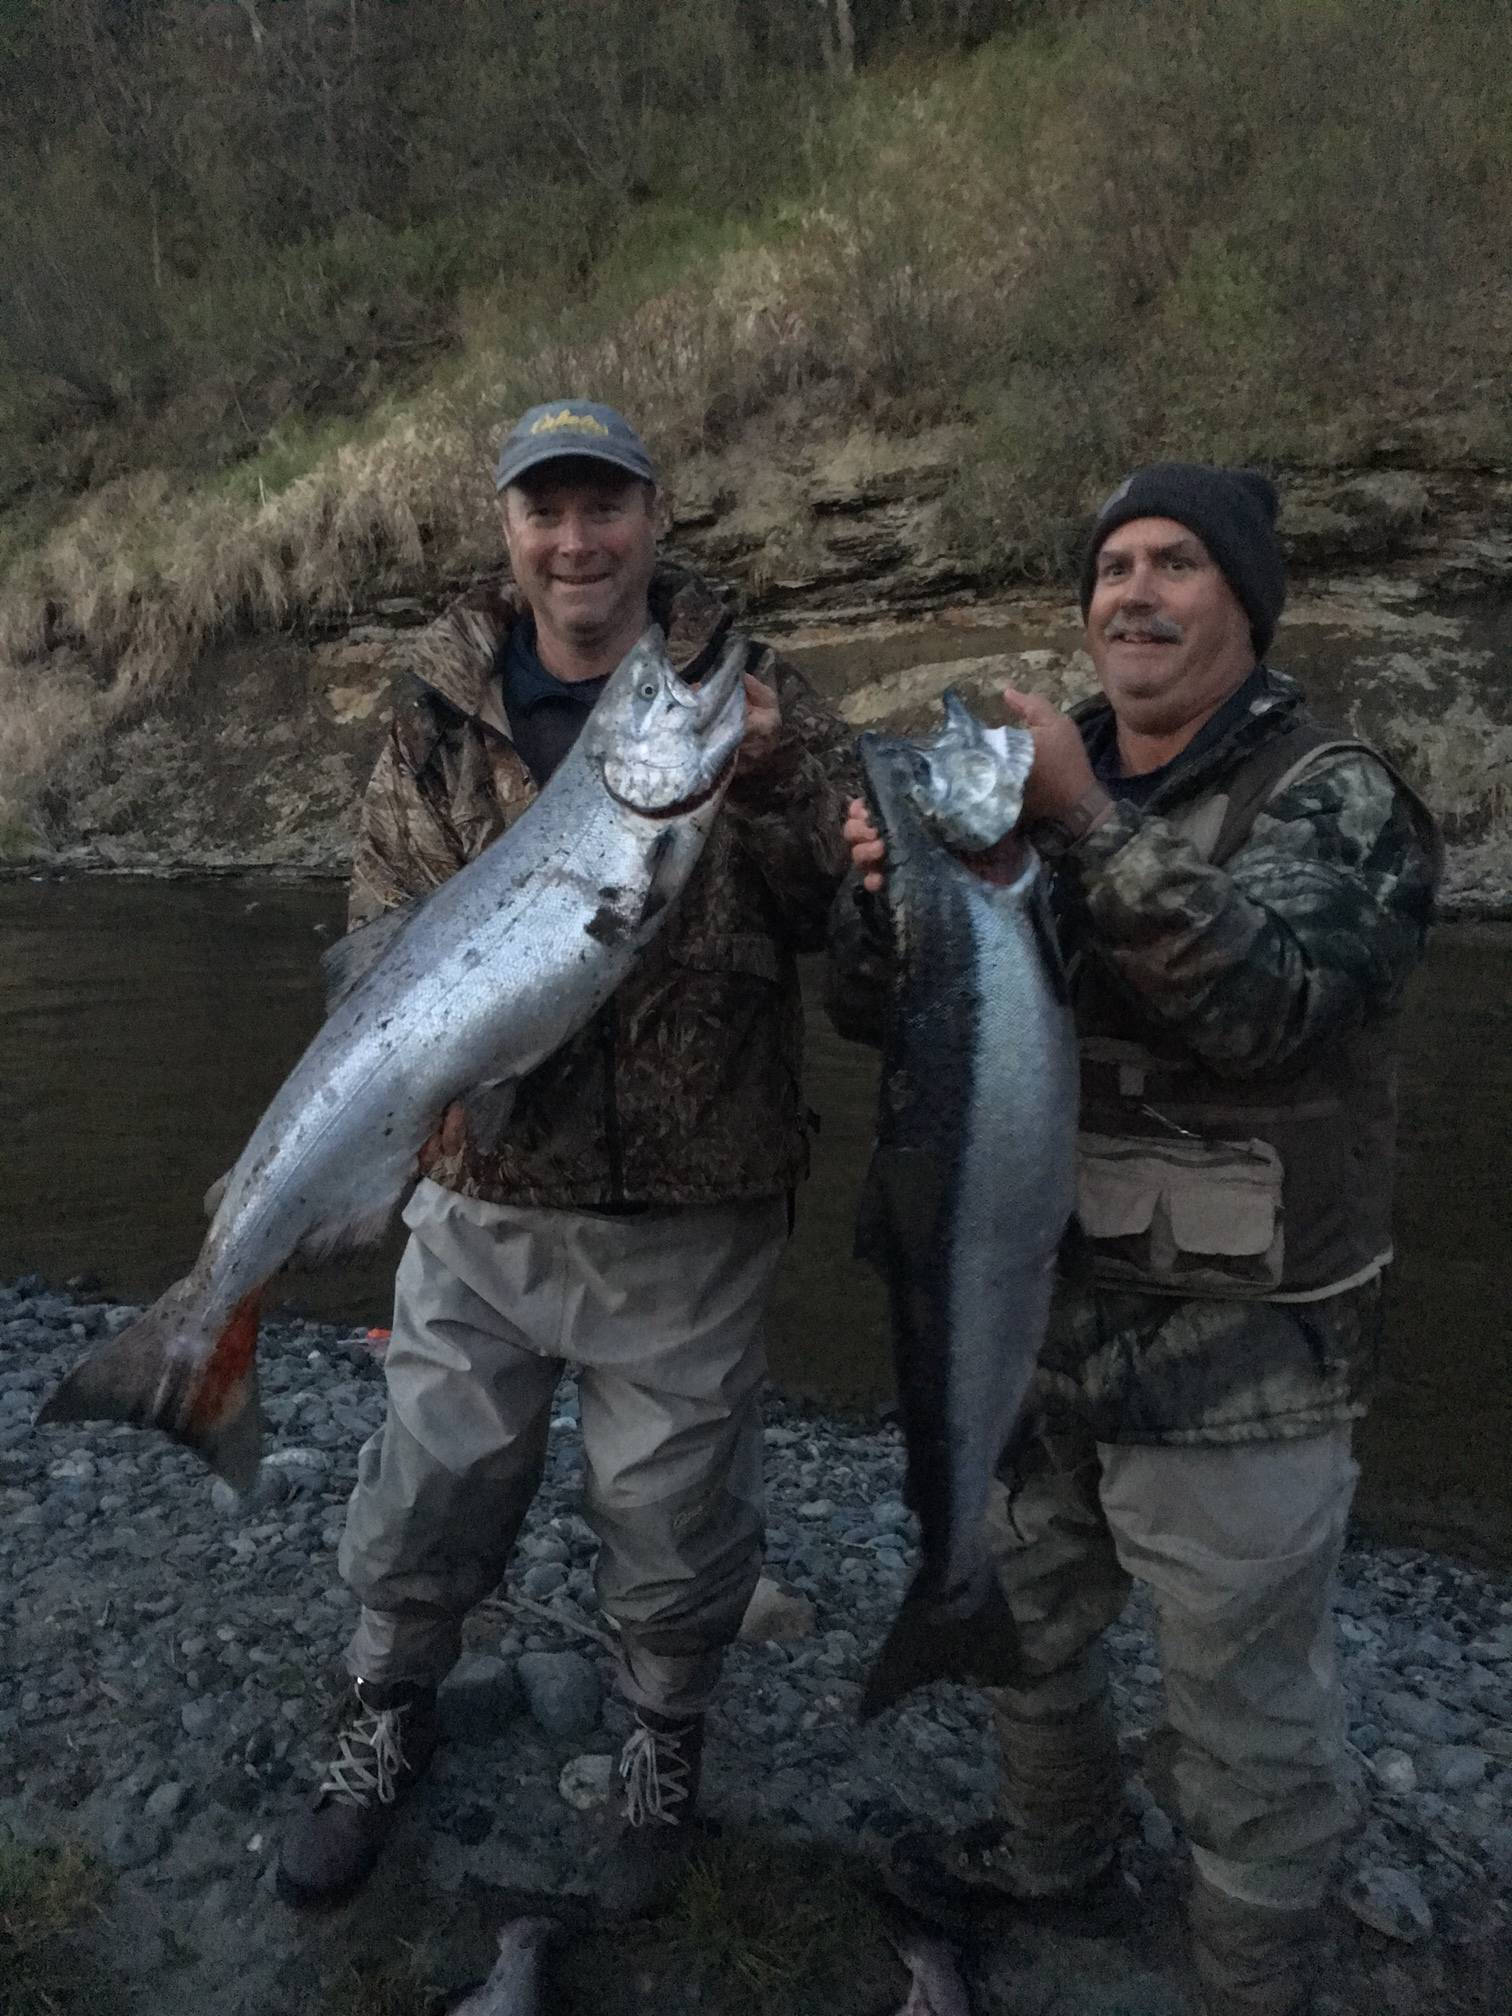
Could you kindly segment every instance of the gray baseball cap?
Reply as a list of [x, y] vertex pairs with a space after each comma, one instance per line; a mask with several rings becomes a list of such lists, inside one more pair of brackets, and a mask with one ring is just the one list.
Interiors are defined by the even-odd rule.
[[496, 490], [500, 492], [527, 472], [545, 462], [569, 458], [584, 458], [603, 462], [653, 485], [658, 479], [644, 442], [623, 416], [611, 407], [580, 399], [562, 399], [535, 405], [523, 414], [501, 445], [494, 473]]

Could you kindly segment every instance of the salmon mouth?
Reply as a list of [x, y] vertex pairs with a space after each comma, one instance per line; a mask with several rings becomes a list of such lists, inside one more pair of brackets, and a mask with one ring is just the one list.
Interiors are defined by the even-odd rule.
[[663, 821], [693, 813], [714, 799], [724, 788], [733, 772], [738, 754], [738, 750], [724, 760], [707, 786], [687, 796], [654, 807], [641, 804], [617, 791], [605, 776], [605, 787], [614, 802], [648, 820]]

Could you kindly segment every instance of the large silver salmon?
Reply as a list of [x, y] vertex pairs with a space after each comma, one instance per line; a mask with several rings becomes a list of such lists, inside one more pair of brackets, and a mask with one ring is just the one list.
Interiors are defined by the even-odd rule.
[[230, 1174], [194, 1268], [128, 1329], [69, 1373], [45, 1405], [40, 1420], [119, 1419], [165, 1430], [240, 1488], [255, 1475], [261, 1445], [254, 1356], [264, 1285], [293, 1254], [316, 1260], [378, 1239], [416, 1173], [416, 1155], [453, 1099], [466, 1101], [471, 1135], [485, 1148], [503, 1134], [515, 1083], [586, 1024], [625, 976], [686, 882], [719, 809], [744, 727], [743, 640], [736, 639], [696, 690], [674, 674], [655, 629], [648, 631], [611, 676], [573, 748], [529, 811], [465, 868], [419, 902], [361, 929], [328, 954], [336, 1005], [270, 1105]]
[[863, 1691], [863, 1719], [937, 1677], [1007, 1685], [1016, 1675], [1016, 1637], [989, 1564], [982, 1529], [994, 1469], [1021, 1408], [1045, 1332], [1057, 1253], [1073, 1209], [1078, 1080], [1071, 1015], [1037, 855], [1013, 837], [1034, 747], [1025, 731], [983, 728], [954, 693], [946, 694], [943, 728], [920, 744], [868, 732], [859, 739], [867, 795], [886, 848], [884, 897], [893, 955], [875, 1148], [863, 1196], [857, 1251], [877, 1265], [888, 1285], [896, 1379], [907, 1452], [907, 1496], [921, 1526], [922, 1562]]

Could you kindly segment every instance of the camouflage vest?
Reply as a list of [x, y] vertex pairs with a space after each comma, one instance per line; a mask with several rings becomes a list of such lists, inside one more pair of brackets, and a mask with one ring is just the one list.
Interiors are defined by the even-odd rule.
[[[1396, 1122], [1396, 1015], [1370, 1020], [1302, 1066], [1241, 1080], [1218, 1074], [1147, 1017], [1089, 960], [1080, 961], [1073, 978], [1082, 1061], [1079, 1215], [1097, 1279], [1109, 1285], [1190, 1297], [1292, 1301], [1318, 1300], [1375, 1277], [1392, 1258], [1390, 1218]], [[1221, 867], [1241, 851], [1262, 809], [1323, 756], [1361, 751], [1381, 763], [1432, 830], [1426, 808], [1391, 766], [1365, 743], [1336, 737], [1301, 709], [1278, 721], [1278, 731], [1164, 817], [1211, 863]]]

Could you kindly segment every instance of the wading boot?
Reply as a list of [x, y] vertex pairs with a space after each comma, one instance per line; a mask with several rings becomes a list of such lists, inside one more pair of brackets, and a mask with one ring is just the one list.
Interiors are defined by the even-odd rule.
[[1115, 1860], [1123, 1810], [1122, 1771], [1099, 1664], [1087, 1661], [1025, 1689], [994, 1689], [989, 1697], [1001, 1745], [1001, 1816], [952, 1834], [918, 1831], [898, 1838], [891, 1850], [888, 1886], [899, 1899], [946, 1930], [967, 1931], [995, 1907], [1007, 1907], [1016, 1919], [1041, 1922], [1084, 1937], [1127, 1930], [1133, 1915], [1132, 1899]]
[[1007, 1821], [994, 1818], [956, 1832], [920, 1829], [898, 1836], [891, 1845], [884, 1879], [887, 1890], [910, 1910], [950, 1934], [963, 1935], [979, 1929], [996, 1914], [1007, 1913], [1017, 1922], [1038, 1924], [1080, 1937], [1116, 1936], [1131, 1929], [1135, 1916], [1134, 1900], [1118, 1866], [1112, 1840], [1084, 1841], [1081, 1855], [1048, 1864], [1041, 1844]]
[[282, 1844], [276, 1879], [279, 1896], [296, 1905], [334, 1903], [355, 1891], [369, 1876], [394, 1826], [399, 1807], [431, 1761], [437, 1742], [435, 1690], [410, 1683], [371, 1684], [358, 1680], [337, 1732], [335, 1751], [311, 1806], [290, 1826]]
[[1312, 2016], [1329, 1957], [1328, 1918], [1323, 1908], [1263, 1906], [1229, 1895], [1194, 1875], [1188, 1902], [1188, 1921], [1194, 1966], [1201, 1986], [1204, 2016]]
[[623, 1815], [616, 1837], [600, 1864], [594, 1888], [602, 1911], [613, 1919], [649, 1917], [666, 1904], [700, 1835], [694, 1813], [701, 1779], [704, 1717], [677, 1720], [637, 1708], [634, 1727], [622, 1750], [619, 1769], [625, 1792]]

